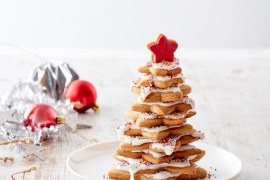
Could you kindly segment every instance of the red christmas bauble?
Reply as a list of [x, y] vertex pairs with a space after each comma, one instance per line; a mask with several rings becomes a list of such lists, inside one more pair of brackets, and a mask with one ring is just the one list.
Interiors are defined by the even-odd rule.
[[90, 108], [93, 108], [96, 112], [97, 108], [96, 101], [97, 97], [97, 93], [95, 87], [89, 82], [82, 80], [76, 80], [72, 82], [71, 82], [69, 86], [67, 87], [65, 95], [65, 99], [70, 99], [70, 100], [74, 105], [74, 109], [79, 112], [84, 112]]
[[32, 131], [35, 131], [37, 128], [40, 129], [47, 127], [48, 128], [51, 126], [55, 126], [57, 123], [57, 112], [50, 106], [46, 104], [38, 104], [34, 105], [27, 110], [24, 115], [24, 124], [26, 127], [31, 125]]

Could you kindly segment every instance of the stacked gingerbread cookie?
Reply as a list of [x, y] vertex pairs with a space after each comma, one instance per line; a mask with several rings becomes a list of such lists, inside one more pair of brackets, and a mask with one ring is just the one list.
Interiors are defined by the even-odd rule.
[[108, 174], [108, 179], [126, 180], [130, 179], [141, 180], [167, 179], [171, 180], [178, 179], [204, 179], [208, 173], [203, 169], [196, 166], [196, 162], [204, 156], [205, 152], [190, 143], [204, 138], [203, 133], [195, 130], [192, 125], [188, 124], [188, 119], [196, 114], [194, 110], [194, 103], [192, 99], [187, 96], [191, 93], [191, 87], [185, 84], [179, 62], [179, 60], [174, 57], [174, 53], [178, 45], [174, 40], [167, 39], [164, 35], [160, 35], [156, 41], [148, 44], [148, 48], [152, 51], [152, 60], [145, 65], [139, 68], [139, 72], [142, 73], [142, 77], [134, 81], [131, 88], [132, 92], [138, 96], [138, 100], [126, 115], [132, 120], [122, 125], [118, 130], [121, 143], [114, 156], [116, 163], [113, 168]]

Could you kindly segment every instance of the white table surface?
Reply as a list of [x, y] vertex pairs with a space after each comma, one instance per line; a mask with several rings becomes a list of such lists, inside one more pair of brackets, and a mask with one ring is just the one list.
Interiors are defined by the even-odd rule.
[[[230, 151], [239, 156], [243, 163], [243, 170], [237, 179], [241, 180], [254, 179], [268, 179], [270, 168], [270, 94], [270, 49], [190, 49], [178, 51], [184, 74], [187, 78], [187, 83], [193, 87], [191, 97], [195, 100], [197, 115], [189, 120], [196, 128], [206, 133], [205, 143], [215, 145]], [[95, 138], [100, 142], [117, 139], [115, 128], [128, 119], [123, 115], [137, 98], [129, 90], [131, 81], [138, 76], [137, 67], [143, 64], [150, 58], [146, 49], [142, 51], [120, 50], [89, 50], [85, 49], [69, 50], [28, 49], [32, 54], [3, 44], [0, 48], [0, 94], [4, 93], [21, 78], [28, 77], [32, 69], [43, 62], [34, 55], [38, 54], [46, 60], [54, 59], [68, 62], [78, 73], [84, 79], [93, 83], [96, 87], [98, 94], [98, 102], [101, 111], [95, 115], [91, 112], [80, 116], [78, 121], [93, 126], [91, 130], [80, 130], [76, 133], [67, 132], [55, 139], [51, 145], [44, 153], [45, 161], [41, 162], [34, 157], [23, 158], [21, 153], [10, 151], [7, 146], [0, 146], [0, 156], [15, 156], [15, 163], [6, 163], [0, 162], [0, 179], [10, 179], [10, 174], [24, 169], [33, 164], [37, 165], [39, 169], [26, 175], [27, 179], [78, 179], [65, 168], [65, 160], [68, 154], [81, 147], [91, 143], [87, 140], [80, 137]]]

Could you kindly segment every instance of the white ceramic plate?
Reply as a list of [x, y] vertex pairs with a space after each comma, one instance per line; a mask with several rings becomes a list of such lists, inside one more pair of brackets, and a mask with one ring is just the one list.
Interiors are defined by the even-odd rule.
[[[69, 170], [80, 178], [94, 180], [99, 180], [103, 179], [104, 174], [111, 168], [114, 161], [112, 156], [119, 144], [119, 141], [111, 141], [109, 142], [101, 143], [84, 147], [77, 150], [70, 154], [66, 160], [66, 164]], [[242, 164], [239, 158], [233, 154], [225, 150], [211, 145], [200, 143], [192, 143], [200, 148], [205, 150], [206, 154], [203, 159], [199, 161], [198, 165], [204, 168], [209, 171], [213, 175], [211, 179], [219, 180], [232, 179], [236, 177], [239, 174], [242, 167]]]

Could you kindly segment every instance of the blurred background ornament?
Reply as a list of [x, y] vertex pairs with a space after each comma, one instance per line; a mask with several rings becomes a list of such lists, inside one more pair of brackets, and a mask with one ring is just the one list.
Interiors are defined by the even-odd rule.
[[37, 129], [49, 128], [52, 126], [56, 126], [56, 124], [63, 124], [64, 120], [64, 117], [60, 116], [58, 116], [56, 111], [50, 106], [46, 104], [36, 104], [32, 106], [28, 108], [28, 109], [24, 114], [24, 124], [27, 128], [29, 126], [33, 132]]
[[79, 79], [79, 75], [66, 63], [60, 61], [56, 61], [54, 62], [47, 62], [35, 68], [31, 76], [32, 80], [35, 82], [40, 84], [48, 95], [57, 100], [62, 99], [63, 97], [64, 92], [67, 86], [73, 81], [77, 79]]
[[97, 104], [96, 105], [97, 93], [95, 87], [89, 82], [88, 81], [80, 80], [76, 80], [72, 82], [71, 82], [69, 86], [67, 88], [65, 94], [65, 99], [69, 99], [74, 106], [74, 108], [75, 110], [82, 113], [91, 108], [95, 111], [98, 111], [99, 108]]

